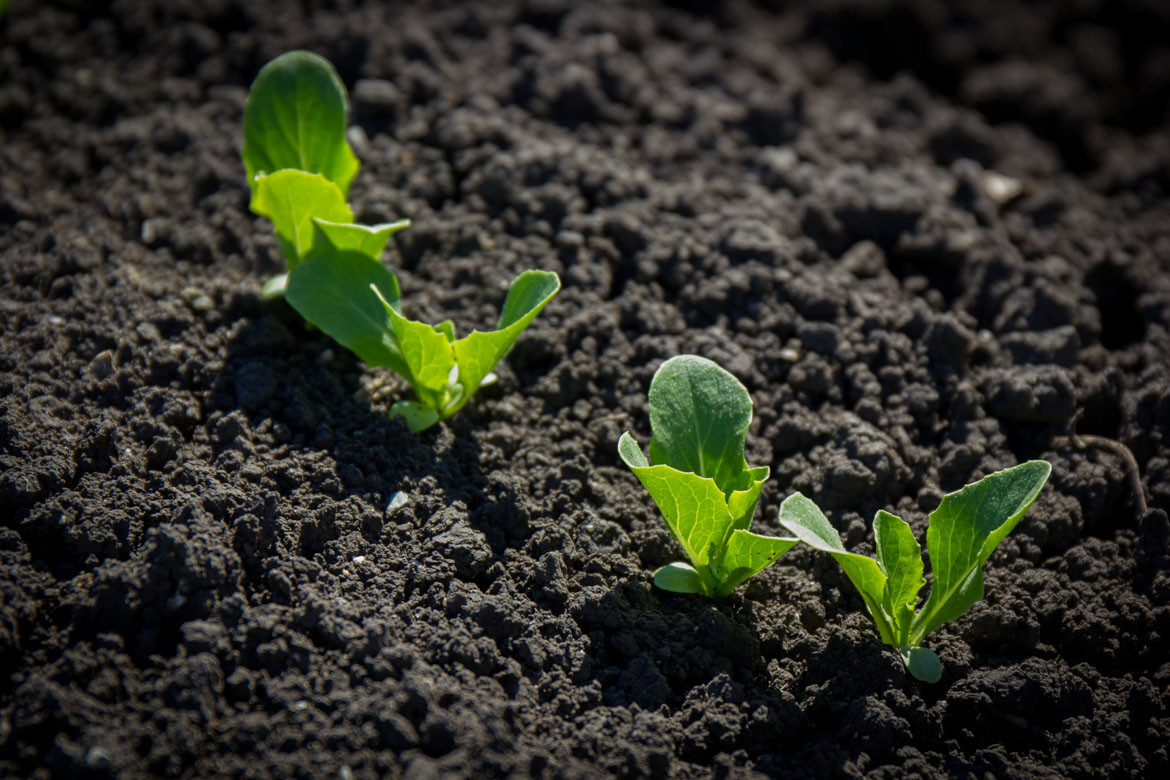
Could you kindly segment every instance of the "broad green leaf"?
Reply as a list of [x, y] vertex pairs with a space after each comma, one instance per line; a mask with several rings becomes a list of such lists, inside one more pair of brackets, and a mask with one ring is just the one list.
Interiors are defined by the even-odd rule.
[[402, 374], [411, 384], [423, 405], [436, 410], [441, 416], [446, 400], [445, 396], [455, 367], [455, 358], [450, 341], [442, 329], [403, 317], [393, 306], [384, 301], [383, 307], [390, 321], [394, 338], [407, 368]]
[[[661, 511], [671, 532], [682, 545], [693, 566], [702, 574], [711, 563], [712, 557], [725, 543], [732, 520], [727, 508], [725, 497], [713, 480], [692, 473], [679, 471], [667, 465], [650, 466], [635, 440], [626, 432], [619, 441], [619, 454], [645, 487]], [[705, 591], [710, 594], [714, 583], [707, 580]]]
[[746, 435], [752, 418], [752, 404], [748, 392], [735, 377], [710, 360], [692, 355], [672, 357], [658, 369], [651, 383], [648, 399], [653, 436], [650, 445], [650, 457], [654, 463], [668, 465], [678, 470], [712, 478], [725, 494], [749, 489], [752, 479], [743, 454]]
[[883, 642], [893, 644], [893, 629], [890, 618], [881, 607], [887, 578], [873, 558], [847, 552], [841, 542], [840, 537], [816, 504], [798, 492], [791, 495], [782, 502], [779, 514], [779, 522], [801, 541], [818, 550], [831, 554], [841, 566], [862, 597], [874, 619]]
[[915, 647], [899, 647], [898, 649], [904, 664], [912, 676], [924, 682], [935, 683], [941, 679], [941, 663], [939, 657], [933, 651], [923, 647], [913, 646]]
[[1051, 465], [1044, 461], [1029, 461], [1009, 469], [997, 472], [944, 497], [939, 507], [930, 514], [927, 541], [933, 576], [930, 595], [914, 622], [910, 644], [918, 644], [922, 638], [939, 626], [958, 618], [983, 596], [982, 567], [996, 547], [1016, 525], [1039, 495], [1051, 472]]
[[271, 220], [276, 230], [279, 245], [289, 264], [290, 271], [308, 257], [313, 246], [315, 233], [314, 218], [318, 218], [346, 223], [352, 220], [353, 214], [337, 186], [322, 176], [295, 170], [282, 170], [272, 174], [257, 177], [255, 190], [250, 206], [252, 211]]
[[909, 525], [899, 517], [880, 509], [873, 523], [878, 564], [886, 578], [881, 601], [884, 611], [891, 617], [895, 633], [895, 640], [900, 643], [908, 642], [918, 594], [925, 583], [921, 550]]
[[352, 223], [331, 222], [316, 216], [313, 220], [315, 230], [314, 244], [322, 243], [329, 248], [358, 251], [376, 260], [380, 258], [390, 236], [410, 226], [410, 220], [406, 219], [370, 226]]
[[415, 401], [405, 400], [395, 403], [391, 408], [388, 418], [402, 417], [412, 432], [417, 433], [437, 423], [440, 419], [438, 411]]
[[288, 274], [285, 298], [304, 318], [372, 366], [385, 366], [405, 376], [406, 365], [393, 337], [390, 323], [378, 295], [396, 305], [399, 298], [399, 285], [393, 273], [366, 255], [353, 251], [340, 251], [332, 254], [316, 256], [301, 264]]
[[731, 535], [719, 566], [724, 578], [717, 588], [717, 595], [724, 596], [730, 593], [737, 586], [773, 563], [796, 544], [800, 540], [793, 538], [784, 538], [764, 536], [740, 529], [735, 529]]
[[703, 583], [697, 571], [687, 563], [675, 562], [659, 568], [654, 574], [654, 582], [657, 587], [672, 592], [688, 594], [703, 592]]
[[[292, 51], [275, 58], [261, 69], [251, 87], [246, 100], [243, 121], [243, 157], [249, 186], [254, 187], [256, 176], [291, 169], [321, 175], [336, 185], [344, 197], [360, 165], [345, 137], [347, 104], [345, 88], [332, 65], [321, 56], [305, 51]], [[346, 222], [351, 220], [325, 216], [331, 221]]]
[[531, 270], [523, 273], [512, 282], [500, 317], [497, 330], [489, 332], [472, 331], [468, 336], [453, 343], [454, 355], [459, 368], [459, 382], [468, 390], [464, 402], [480, 387], [486, 377], [511, 348], [521, 333], [560, 289], [560, 279], [554, 272]]

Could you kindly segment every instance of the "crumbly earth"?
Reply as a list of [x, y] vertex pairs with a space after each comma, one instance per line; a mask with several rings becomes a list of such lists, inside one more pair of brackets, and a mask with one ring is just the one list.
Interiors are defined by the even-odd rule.
[[[597, 2], [436, 3], [412, 9], [336, 0], [258, 3], [241, 0], [14, 0], [0, 29], [0, 777], [337, 778], [1163, 777], [1170, 775], [1170, 69], [1168, 5], [1140, 0], [1018, 3], [838, 0], [787, 5]], [[871, 516], [881, 507], [905, 516], [920, 536], [941, 493], [1026, 458], [1049, 458], [1054, 475], [1037, 504], [987, 564], [985, 601], [928, 639], [945, 664], [940, 684], [918, 684], [878, 640], [860, 599], [832, 560], [799, 547], [722, 603], [656, 591], [649, 572], [681, 556], [652, 502], [615, 454], [623, 430], [648, 440], [646, 389], [658, 364], [684, 351], [711, 357], [742, 379], [756, 403], [747, 459], [772, 468], [755, 527], [775, 534], [779, 500], [799, 489], [821, 504], [852, 550], [872, 551]], [[261, 301], [260, 284], [283, 266], [268, 224], [251, 215], [238, 147], [245, 90], [264, 61], [295, 47], [329, 56], [352, 93], [352, 142], [364, 166], [351, 192], [360, 220], [413, 219], [383, 259], [400, 274], [408, 313], [468, 329], [491, 326], [509, 281], [527, 267], [557, 270], [565, 286], [501, 366], [500, 380], [448, 425], [414, 436], [385, 413], [408, 389], [307, 328], [285, 304]]]

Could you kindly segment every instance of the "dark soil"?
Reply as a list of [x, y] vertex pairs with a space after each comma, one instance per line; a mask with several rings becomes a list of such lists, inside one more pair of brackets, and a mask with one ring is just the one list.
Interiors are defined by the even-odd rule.
[[[498, 777], [1170, 777], [1170, 6], [1155, 0], [812, 2], [788, 6], [533, 2], [441, 4], [410, 10], [348, 2], [14, 0], [0, 28], [0, 776], [24, 777], [481, 778]], [[1055, 473], [1039, 501], [986, 567], [987, 599], [928, 640], [945, 664], [940, 684], [918, 684], [878, 640], [859, 597], [832, 560], [799, 548], [721, 603], [656, 591], [649, 572], [680, 556], [653, 504], [614, 451], [622, 430], [649, 438], [645, 392], [659, 362], [682, 351], [710, 356], [742, 379], [756, 403], [748, 461], [773, 467], [756, 526], [773, 533], [780, 499], [798, 489], [818, 500], [853, 549], [872, 550], [869, 520], [879, 507], [904, 515], [920, 535], [942, 492], [1030, 457], [1051, 459]], [[361, 220], [413, 219], [384, 258], [400, 274], [409, 313], [470, 328], [491, 325], [509, 279], [527, 267], [557, 270], [566, 285], [505, 361], [500, 379], [449, 425], [415, 436], [384, 413], [408, 391], [259, 296], [261, 282], [283, 266], [268, 224], [250, 214], [238, 143], [245, 90], [264, 61], [299, 46], [331, 57], [352, 93], [352, 140], [364, 166], [351, 192]]]

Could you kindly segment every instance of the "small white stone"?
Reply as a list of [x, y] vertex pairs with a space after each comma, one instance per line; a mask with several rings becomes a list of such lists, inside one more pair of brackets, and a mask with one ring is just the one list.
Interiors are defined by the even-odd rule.
[[1023, 185], [1019, 180], [991, 171], [985, 171], [981, 178], [981, 183], [988, 197], [1000, 205], [1007, 203], [1020, 195], [1023, 189]]
[[402, 507], [409, 503], [409, 497], [404, 491], [396, 491], [391, 497], [385, 511], [388, 516]]

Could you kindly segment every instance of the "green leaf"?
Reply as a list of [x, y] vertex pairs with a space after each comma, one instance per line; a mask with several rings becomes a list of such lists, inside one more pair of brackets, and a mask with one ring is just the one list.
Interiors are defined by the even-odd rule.
[[709, 569], [713, 555], [720, 552], [730, 532], [732, 519], [727, 509], [725, 497], [713, 480], [691, 473], [679, 471], [667, 465], [650, 466], [632, 436], [627, 431], [619, 441], [619, 454], [650, 494], [662, 513], [671, 533], [680, 543], [704, 584], [703, 592], [713, 596], [716, 584]]
[[1016, 525], [1039, 495], [1051, 472], [1051, 464], [1037, 459], [997, 472], [944, 497], [940, 505], [929, 517], [927, 544], [932, 566], [933, 582], [929, 597], [915, 620], [911, 635], [911, 644], [917, 645], [921, 639], [942, 624], [957, 619], [983, 596], [982, 567], [996, 547]]
[[352, 220], [353, 214], [337, 186], [322, 176], [295, 170], [282, 170], [270, 175], [258, 175], [250, 208], [257, 214], [268, 218], [273, 222], [281, 251], [285, 256], [291, 270], [310, 255], [314, 242], [315, 232], [314, 217], [346, 223]]
[[887, 578], [874, 559], [846, 551], [837, 533], [816, 504], [798, 492], [791, 495], [782, 502], [779, 514], [779, 522], [801, 541], [818, 550], [831, 554], [841, 566], [862, 597], [874, 619], [883, 642], [892, 645], [894, 636], [891, 618], [883, 610], [882, 605]]
[[422, 405], [436, 411], [441, 419], [450, 393], [455, 366], [455, 355], [444, 329], [404, 318], [389, 302], [383, 301], [383, 307], [390, 322], [394, 339], [405, 362], [405, 371], [400, 372], [412, 385]]
[[313, 221], [315, 229], [314, 244], [314, 251], [318, 251], [317, 244], [324, 248], [358, 251], [376, 260], [380, 258], [390, 236], [410, 226], [410, 220], [406, 219], [370, 226], [352, 223], [331, 222], [314, 216]]
[[[345, 88], [332, 65], [321, 56], [305, 51], [293, 51], [281, 55], [264, 66], [253, 83], [246, 99], [243, 121], [243, 158], [250, 188], [258, 175], [290, 169], [321, 175], [336, 185], [344, 197], [360, 165], [345, 137], [347, 104]], [[331, 221], [346, 222], [352, 218], [324, 217]]]
[[465, 396], [449, 413], [457, 411], [482, 384], [487, 376], [512, 347], [521, 333], [560, 289], [560, 280], [555, 272], [531, 270], [523, 273], [512, 282], [496, 330], [489, 332], [474, 331], [453, 344], [455, 360], [459, 368], [459, 381], [466, 390]]
[[719, 565], [723, 577], [715, 595], [724, 596], [730, 593], [734, 588], [773, 563], [796, 544], [800, 540], [793, 538], [783, 538], [764, 536], [740, 529], [736, 529], [732, 533]]
[[883, 609], [891, 618], [894, 629], [896, 643], [903, 644], [908, 642], [918, 594], [925, 583], [921, 550], [909, 525], [899, 517], [880, 509], [873, 523], [878, 564], [886, 578], [881, 600]]
[[746, 436], [752, 417], [752, 404], [748, 392], [735, 377], [710, 360], [692, 355], [673, 357], [659, 368], [652, 381], [648, 398], [653, 436], [650, 445], [650, 457], [654, 463], [669, 465], [678, 470], [712, 478], [725, 494], [750, 489], [754, 476], [750, 474], [743, 453]]
[[914, 646], [916, 647], [898, 647], [899, 652], [905, 666], [912, 676], [924, 682], [935, 683], [941, 679], [941, 663], [937, 654], [927, 648]]
[[395, 275], [378, 262], [359, 252], [348, 250], [314, 257], [301, 264], [288, 274], [285, 298], [304, 318], [372, 366], [385, 366], [405, 376], [406, 364], [393, 336], [390, 323], [379, 296], [397, 305], [399, 297], [399, 286]]
[[415, 401], [405, 400], [395, 403], [391, 408], [388, 418], [402, 417], [412, 432], [417, 433], [437, 423], [440, 419], [438, 411]]
[[654, 584], [664, 590], [677, 593], [690, 594], [703, 592], [703, 586], [701, 578], [694, 568], [685, 563], [675, 562], [659, 568], [654, 574]]

